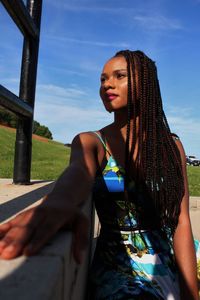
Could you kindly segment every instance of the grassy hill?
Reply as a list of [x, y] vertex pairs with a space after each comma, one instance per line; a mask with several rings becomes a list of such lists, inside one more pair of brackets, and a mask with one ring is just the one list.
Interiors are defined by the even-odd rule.
[[[52, 180], [57, 178], [67, 165], [68, 165], [70, 153], [70, 149], [66, 147], [61, 143], [35, 136], [33, 139], [32, 160], [32, 165], [31, 178], [34, 179]], [[0, 127], [0, 178], [12, 178], [13, 174], [14, 155], [15, 135], [15, 130], [8, 128], [4, 127]]]
[[[66, 147], [62, 144], [51, 140], [43, 139], [39, 137], [35, 137], [33, 140], [32, 165], [31, 178], [33, 179], [52, 180], [56, 179], [68, 164], [69, 161], [70, 149]], [[15, 131], [12, 129], [0, 127], [0, 178], [12, 178], [13, 174], [13, 163], [14, 153], [15, 135]], [[190, 195], [195, 196], [200, 196], [200, 167], [187, 166]]]

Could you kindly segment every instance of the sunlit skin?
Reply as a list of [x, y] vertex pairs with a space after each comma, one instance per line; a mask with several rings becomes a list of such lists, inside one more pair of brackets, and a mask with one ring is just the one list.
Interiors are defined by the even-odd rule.
[[[123, 56], [118, 56], [112, 58], [106, 62], [103, 68], [100, 79], [101, 83], [100, 90], [100, 95], [106, 110], [114, 113], [114, 122], [104, 128], [104, 132], [108, 137], [107, 141], [111, 151], [118, 160], [123, 167], [124, 165], [124, 156], [119, 157], [117, 152], [124, 153], [125, 149], [125, 144], [127, 125], [127, 107], [128, 81], [127, 62]], [[133, 162], [137, 156], [138, 147], [137, 141], [133, 155]], [[132, 143], [132, 136], [130, 136], [130, 148]], [[136, 125], [138, 124], [138, 118], [137, 116]], [[137, 99], [133, 99], [133, 101], [137, 101]], [[135, 77], [137, 85], [137, 76], [136, 79]], [[133, 120], [129, 121], [133, 123]]]
[[[123, 56], [117, 56], [119, 57], [114, 57], [107, 61], [104, 66], [101, 75], [100, 79], [101, 83], [100, 88], [100, 95], [106, 110], [111, 113], [112, 111], [114, 114], [114, 121], [113, 125], [118, 128], [120, 128], [120, 134], [123, 138], [124, 142], [126, 137], [127, 113], [128, 76], [127, 67], [127, 62]], [[136, 75], [135, 81], [137, 86], [137, 70], [135, 69]], [[138, 101], [137, 99], [133, 99], [133, 101]], [[136, 124], [138, 124], [138, 120], [136, 120]], [[137, 93], [137, 88], [136, 91]], [[130, 143], [131, 145], [131, 140]]]
[[128, 81], [127, 72], [127, 65], [126, 60], [122, 57], [114, 57], [107, 62], [104, 67], [100, 78], [101, 83], [100, 90], [100, 95], [103, 101], [105, 107], [107, 111], [111, 112], [126, 108], [127, 104], [127, 85]]

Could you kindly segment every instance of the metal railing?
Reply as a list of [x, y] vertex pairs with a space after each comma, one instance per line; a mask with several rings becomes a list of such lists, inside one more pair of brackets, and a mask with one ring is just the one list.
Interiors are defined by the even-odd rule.
[[40, 28], [42, 5], [42, 0], [28, 0], [26, 6], [22, 0], [1, 0], [2, 4], [21, 32], [24, 37], [21, 68], [19, 96], [17, 96], [0, 84], [0, 105], [13, 112], [18, 116], [18, 121], [16, 133], [15, 154], [14, 163], [13, 182], [16, 184], [29, 184], [30, 182], [32, 147], [32, 133], [33, 117], [35, 97], [38, 57]]

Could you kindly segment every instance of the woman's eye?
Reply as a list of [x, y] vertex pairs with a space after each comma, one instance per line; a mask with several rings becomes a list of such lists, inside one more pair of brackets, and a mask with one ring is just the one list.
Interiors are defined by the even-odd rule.
[[120, 79], [125, 77], [127, 75], [125, 74], [119, 73], [118, 75], [117, 73], [117, 78]]

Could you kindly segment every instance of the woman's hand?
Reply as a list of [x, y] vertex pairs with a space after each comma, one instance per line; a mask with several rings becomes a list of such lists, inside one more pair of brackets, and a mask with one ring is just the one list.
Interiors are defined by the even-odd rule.
[[61, 206], [55, 205], [50, 205], [49, 202], [47, 206], [42, 204], [22, 212], [11, 220], [1, 225], [0, 226], [0, 257], [4, 259], [11, 259], [23, 255], [27, 255], [27, 256], [36, 254], [58, 230], [64, 227], [73, 231], [72, 249], [74, 257], [77, 263], [81, 263], [81, 255], [88, 242], [88, 235], [89, 221], [79, 210], [73, 213], [65, 209]]

